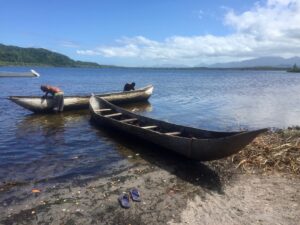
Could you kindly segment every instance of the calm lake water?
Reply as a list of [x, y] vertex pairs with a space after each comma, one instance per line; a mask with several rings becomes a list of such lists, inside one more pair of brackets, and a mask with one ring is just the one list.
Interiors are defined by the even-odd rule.
[[[117, 91], [122, 90], [124, 83], [135, 81], [138, 87], [153, 84], [155, 88], [149, 104], [129, 107], [139, 109], [139, 113], [171, 122], [200, 128], [216, 130], [228, 130], [251, 129], [266, 127], [277, 127], [281, 128], [300, 124], [300, 74], [272, 71], [207, 70], [145, 69], [81, 69], [59, 68], [35, 68], [41, 74], [41, 78], [0, 78], [0, 182], [6, 181], [33, 182], [67, 180], [71, 178], [90, 178], [107, 175], [130, 166], [127, 156], [134, 154], [128, 146], [126, 147], [111, 135], [91, 124], [88, 110], [51, 115], [35, 115], [6, 99], [9, 95], [42, 95], [39, 88], [41, 84], [49, 84], [61, 87], [66, 95], [95, 93]], [[0, 68], [4, 71], [28, 71], [29, 68], [11, 68]]]

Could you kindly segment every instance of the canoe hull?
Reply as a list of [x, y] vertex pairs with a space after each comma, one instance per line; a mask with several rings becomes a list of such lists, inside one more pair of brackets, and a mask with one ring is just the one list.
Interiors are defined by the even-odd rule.
[[0, 77], [38, 77], [40, 76], [36, 71], [32, 70], [29, 72], [0, 72]]
[[[263, 132], [267, 131], [267, 129], [262, 129], [253, 131], [235, 132], [223, 132], [207, 131], [199, 129], [177, 125], [154, 119], [141, 116], [127, 111], [102, 100], [97, 99], [97, 97], [91, 97], [90, 104], [90, 108], [92, 120], [98, 125], [102, 127], [104, 126], [115, 129], [138, 138], [152, 143], [185, 156], [185, 157], [201, 161], [207, 161], [220, 159], [235, 154], [248, 144], [258, 135]], [[142, 128], [138, 126], [121, 122], [115, 119], [108, 118], [100, 115], [95, 111], [102, 108], [109, 108], [111, 107], [116, 111], [132, 118], [136, 118], [140, 121], [148, 122], [150, 124], [159, 126], [167, 130], [179, 131], [186, 134], [190, 134], [192, 136], [196, 136], [190, 138], [186, 135], [185, 137], [168, 135], [155, 131]]]
[[[37, 97], [33, 96], [12, 96], [8, 98], [15, 103], [35, 113], [46, 113], [53, 112], [53, 107], [55, 106], [55, 102], [52, 97], [46, 98]], [[125, 104], [135, 102], [147, 101], [150, 97], [153, 91], [153, 87], [154, 86], [150, 85], [146, 87], [135, 91], [124, 92], [120, 92], [104, 94], [96, 95], [102, 97], [107, 100], [112, 102], [115, 104]], [[89, 100], [90, 96], [64, 96], [64, 111], [76, 110], [83, 109], [88, 109], [89, 105]]]

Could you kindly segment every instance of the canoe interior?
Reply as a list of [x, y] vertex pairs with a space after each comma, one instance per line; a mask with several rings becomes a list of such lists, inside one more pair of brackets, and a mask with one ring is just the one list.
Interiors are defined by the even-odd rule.
[[[146, 117], [132, 113], [118, 107], [116, 107], [104, 100], [101, 101], [99, 97], [95, 95], [95, 101], [93, 101], [93, 105], [94, 113], [103, 117], [112, 119], [120, 122], [129, 124], [140, 128], [145, 127], [145, 129], [161, 133], [162, 134], [166, 134], [172, 136], [188, 138], [205, 139], [225, 137], [237, 134], [243, 132], [223, 132], [209, 131], [178, 125]], [[120, 112], [120, 115], [116, 114]]]
[[135, 136], [181, 154], [189, 158], [204, 161], [215, 160], [229, 156], [237, 152], [252, 141], [256, 136], [263, 132], [267, 131], [267, 129], [263, 129], [252, 131], [222, 132], [210, 131], [184, 126], [174, 124], [138, 115], [121, 108], [109, 102], [102, 98], [93, 95], [90, 100], [90, 106], [92, 118], [97, 124], [102, 125], [128, 133]]

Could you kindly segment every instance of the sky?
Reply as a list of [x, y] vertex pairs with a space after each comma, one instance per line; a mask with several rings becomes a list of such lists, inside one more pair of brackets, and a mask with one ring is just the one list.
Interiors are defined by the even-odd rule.
[[50, 0], [0, 0], [0, 43], [8, 45], [14, 45], [22, 47], [31, 47], [44, 48], [64, 54], [75, 60], [89, 61], [109, 65], [132, 66], [198, 66], [242, 60], [268, 56], [278, 56], [287, 57], [300, 56], [300, 0], [216, 0], [212, 1], [190, 0], [153, 0], [149, 1], [135, 0]]

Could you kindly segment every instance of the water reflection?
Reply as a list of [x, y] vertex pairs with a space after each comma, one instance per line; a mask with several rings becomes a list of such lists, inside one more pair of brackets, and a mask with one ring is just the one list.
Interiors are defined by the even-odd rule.
[[147, 102], [129, 103], [131, 104], [122, 105], [120, 106], [126, 109], [135, 113], [139, 113], [143, 114], [142, 113], [150, 112], [154, 109], [153, 108], [149, 101], [145, 101]]
[[[36, 182], [47, 179], [52, 180], [64, 179], [72, 177], [89, 176], [93, 176], [98, 173], [110, 173], [111, 169], [115, 166], [117, 170], [126, 167], [126, 165], [121, 165], [119, 161], [121, 156], [115, 150], [114, 143], [107, 141], [106, 137], [98, 136], [99, 132], [95, 128], [90, 125], [90, 115], [88, 110], [75, 111], [65, 112], [60, 114], [28, 115], [21, 120], [16, 122], [16, 128], [12, 134], [14, 137], [11, 142], [6, 144], [11, 148], [6, 148], [1, 151], [0, 170], [0, 180], [11, 180], [21, 181], [34, 179]], [[148, 102], [144, 103], [132, 104], [122, 106], [137, 113], [146, 113], [152, 110], [151, 104]]]
[[17, 134], [20, 134], [33, 132], [38, 131], [42, 131], [44, 135], [49, 136], [58, 131], [62, 131], [66, 127], [69, 122], [75, 123], [83, 119], [83, 118], [88, 116], [88, 111], [86, 110], [83, 110], [79, 111], [73, 111], [54, 114], [32, 114], [25, 117], [21, 122], [17, 123]]
[[[57, 133], [61, 133], [71, 124], [77, 123], [83, 120], [88, 120], [90, 114], [88, 110], [76, 110], [74, 111], [69, 111], [61, 113], [53, 114], [32, 114], [27, 116], [20, 122], [16, 123], [18, 128], [16, 134], [17, 136], [21, 136], [25, 134], [37, 132], [42, 132], [43, 135], [50, 138]], [[141, 114], [152, 111], [152, 106], [148, 101], [146, 102], [132, 103], [120, 106], [130, 111]]]

